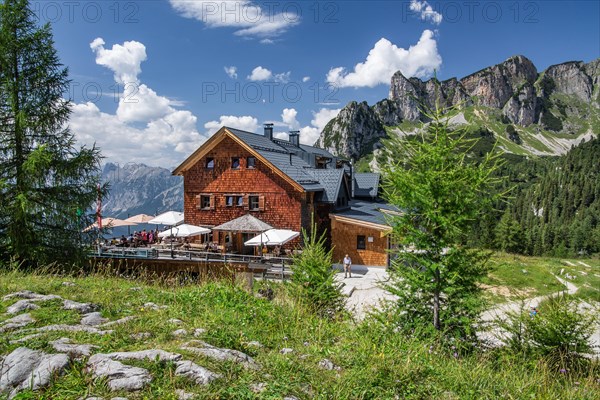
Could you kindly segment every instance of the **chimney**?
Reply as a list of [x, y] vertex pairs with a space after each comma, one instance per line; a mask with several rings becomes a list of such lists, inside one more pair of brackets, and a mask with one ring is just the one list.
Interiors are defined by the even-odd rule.
[[300, 131], [296, 130], [297, 131], [290, 131], [289, 134], [289, 140], [290, 144], [295, 145], [293, 146], [299, 147], [299, 137]]
[[267, 139], [272, 140], [273, 138], [273, 124], [271, 123], [265, 123], [264, 126], [264, 135]]

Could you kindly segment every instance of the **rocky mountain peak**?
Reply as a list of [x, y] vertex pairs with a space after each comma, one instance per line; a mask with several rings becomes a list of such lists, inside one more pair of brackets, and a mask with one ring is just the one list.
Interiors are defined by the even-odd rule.
[[550, 66], [545, 72], [545, 75], [551, 79], [554, 83], [554, 91], [561, 93], [575, 96], [583, 101], [588, 102], [591, 100], [593, 91], [593, 81], [586, 71], [585, 64], [580, 61], [572, 61]]
[[524, 127], [539, 123], [541, 129], [564, 133], [582, 131], [575, 124], [561, 122], [573, 116], [580, 120], [591, 117], [584, 107], [591, 102], [596, 108], [600, 108], [600, 59], [587, 63], [576, 61], [553, 65], [540, 74], [531, 60], [521, 55], [516, 55], [498, 64], [488, 67], [459, 79], [451, 78], [441, 82], [434, 78], [424, 81], [418, 78], [404, 76], [400, 70], [392, 76], [388, 98], [381, 101], [370, 107], [365, 103], [350, 102], [324, 129], [317, 144], [343, 157], [353, 157], [370, 152], [376, 140], [386, 135], [384, 126], [396, 126], [405, 121], [427, 121], [422, 109], [435, 108], [436, 99], [443, 108], [462, 108], [474, 106], [500, 110], [504, 122]]
[[103, 166], [102, 181], [110, 184], [110, 191], [108, 195], [103, 201], [103, 215], [121, 218], [127, 218], [127, 214], [145, 213], [151, 215], [170, 210], [183, 210], [183, 181], [181, 177], [172, 175], [170, 170], [158, 167], [151, 167], [143, 164], [127, 163], [123, 165], [115, 163], [108, 163]]
[[325, 127], [323, 132], [344, 132], [343, 140], [338, 140], [338, 137], [332, 134], [321, 135], [317, 145], [330, 151], [339, 154], [344, 154], [351, 158], [358, 158], [363, 155], [366, 151], [370, 151], [369, 145], [371, 145], [386, 135], [384, 127], [381, 120], [372, 108], [365, 102], [359, 103], [355, 101], [350, 101], [340, 112], [337, 117], [330, 121]]

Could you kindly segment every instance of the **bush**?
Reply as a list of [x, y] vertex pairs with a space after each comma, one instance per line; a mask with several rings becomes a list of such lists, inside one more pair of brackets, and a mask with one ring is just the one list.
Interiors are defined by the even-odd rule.
[[585, 313], [580, 310], [581, 302], [565, 294], [561, 294], [544, 301], [539, 307], [539, 313], [532, 314], [521, 308], [520, 312], [510, 314], [507, 321], [499, 325], [508, 332], [508, 336], [503, 339], [504, 343], [514, 350], [530, 353], [536, 353], [546, 357], [551, 365], [557, 369], [568, 370], [581, 362], [583, 357], [594, 353], [594, 347], [589, 343], [594, 331], [594, 327], [598, 320], [596, 315]]
[[325, 240], [325, 231], [318, 239], [316, 233], [316, 228], [314, 225], [310, 235], [303, 229], [303, 233], [304, 247], [302, 253], [294, 256], [292, 267], [293, 274], [291, 280], [291, 286], [293, 294], [299, 299], [308, 303], [309, 307], [321, 315], [332, 315], [340, 311], [343, 307], [343, 296], [340, 290], [340, 285], [335, 282], [334, 278], [335, 272], [332, 268], [332, 250], [326, 251], [324, 246]]

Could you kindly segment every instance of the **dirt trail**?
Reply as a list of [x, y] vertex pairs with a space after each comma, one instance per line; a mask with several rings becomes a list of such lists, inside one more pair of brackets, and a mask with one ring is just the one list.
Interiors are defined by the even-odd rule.
[[[518, 301], [513, 301], [501, 304], [483, 313], [481, 317], [484, 324], [499, 320], [505, 321], [510, 313], [518, 313], [521, 309], [528, 310], [533, 307], [537, 308], [542, 301], [558, 295], [563, 292], [557, 292], [551, 294]], [[493, 346], [500, 346], [504, 343], [500, 339], [504, 333], [498, 327], [490, 331], [478, 333], [478, 338], [487, 342]], [[600, 326], [596, 326], [596, 329], [591, 339], [591, 344], [596, 347], [595, 349], [597, 356], [600, 356]], [[566, 286], [566, 293], [572, 295], [578, 291], [578, 287], [566, 280], [554, 275], [557, 280]], [[582, 302], [580, 312], [590, 312], [594, 307], [587, 303]]]

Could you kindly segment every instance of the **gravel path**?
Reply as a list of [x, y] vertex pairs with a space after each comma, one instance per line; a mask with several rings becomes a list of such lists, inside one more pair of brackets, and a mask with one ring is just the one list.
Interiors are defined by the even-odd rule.
[[[381, 283], [389, 280], [389, 276], [385, 268], [358, 266], [353, 266], [352, 278], [345, 278], [341, 265], [333, 265], [338, 272], [335, 277], [336, 281], [343, 284], [342, 291], [347, 297], [346, 308], [354, 315], [357, 320], [362, 320], [372, 310], [380, 308], [382, 301], [395, 300], [394, 296], [382, 289]], [[523, 300], [506, 302], [496, 306], [484, 312], [481, 317], [483, 324], [488, 324], [498, 319], [505, 320], [510, 312], [518, 312], [523, 304], [524, 309], [528, 310], [532, 307], [538, 307], [541, 302], [561, 292], [535, 297]], [[478, 333], [479, 338], [494, 346], [499, 346], [503, 343], [498, 337], [503, 333], [496, 329], [492, 331]], [[565, 287], [568, 294], [575, 294], [578, 290], [577, 286], [565, 279], [555, 276]], [[600, 356], [600, 324], [591, 339], [592, 345], [596, 345], [596, 352]], [[595, 308], [584, 301], [581, 305], [581, 312], [589, 312]]]
[[389, 280], [389, 276], [385, 268], [381, 267], [352, 266], [352, 277], [344, 278], [344, 274], [341, 265], [333, 265], [339, 271], [335, 277], [336, 281], [343, 284], [342, 291], [348, 298], [346, 304], [346, 308], [354, 315], [357, 320], [361, 320], [367, 315], [369, 311], [379, 308], [382, 301], [389, 300], [393, 300], [395, 297], [381, 288], [380, 284]]

